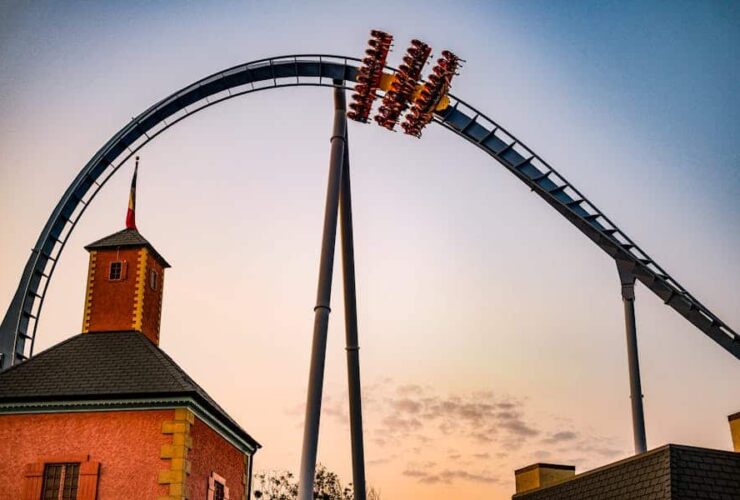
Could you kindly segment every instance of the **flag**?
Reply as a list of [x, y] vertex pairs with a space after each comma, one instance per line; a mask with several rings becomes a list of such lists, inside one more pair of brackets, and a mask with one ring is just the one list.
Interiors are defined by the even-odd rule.
[[136, 162], [130, 190], [130, 195], [126, 219], [126, 228], [136, 230], [135, 214], [136, 202], [136, 184], [138, 168], [139, 158], [137, 155]]

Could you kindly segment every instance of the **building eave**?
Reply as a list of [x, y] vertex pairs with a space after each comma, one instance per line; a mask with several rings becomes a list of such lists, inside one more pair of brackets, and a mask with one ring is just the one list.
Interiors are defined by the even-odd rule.
[[68, 413], [98, 411], [111, 411], [172, 409], [186, 407], [218, 434], [242, 452], [252, 455], [262, 446], [247, 434], [242, 435], [221, 421], [216, 414], [198, 399], [188, 396], [161, 396], [153, 397], [53, 400], [33, 400], [0, 402], [0, 415], [21, 414]]

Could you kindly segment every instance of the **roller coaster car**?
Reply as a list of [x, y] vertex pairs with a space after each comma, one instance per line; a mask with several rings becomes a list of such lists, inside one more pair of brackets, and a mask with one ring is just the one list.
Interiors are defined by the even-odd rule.
[[364, 123], [367, 123], [380, 83], [387, 56], [391, 46], [393, 38], [390, 34], [377, 30], [372, 30], [368, 44], [369, 48], [365, 49], [365, 56], [362, 60], [362, 65], [359, 69], [356, 78], [356, 83], [352, 97], [354, 102], [350, 104], [352, 110], [347, 113], [347, 118]]
[[402, 59], [403, 63], [399, 65], [399, 69], [390, 85], [383, 99], [383, 105], [379, 111], [379, 115], [375, 117], [376, 122], [387, 129], [392, 130], [398, 122], [401, 115], [409, 106], [410, 102], [413, 98], [421, 72], [428, 59], [432, 48], [420, 40], [414, 39]]
[[462, 60], [453, 53], [447, 50], [443, 50], [440, 57], [429, 75], [425, 84], [416, 97], [410, 110], [405, 116], [405, 120], [402, 124], [405, 133], [420, 138], [423, 128], [431, 122], [435, 111], [439, 103], [448, 94], [451, 84], [451, 80], [455, 76]]

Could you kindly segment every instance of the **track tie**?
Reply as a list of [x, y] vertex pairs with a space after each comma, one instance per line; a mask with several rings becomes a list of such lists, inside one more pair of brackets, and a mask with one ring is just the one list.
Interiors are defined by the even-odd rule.
[[531, 180], [535, 183], [539, 182], [539, 181], [547, 178], [554, 172], [551, 170], [534, 178]]
[[495, 135], [495, 134], [498, 129], [498, 127], [494, 127], [493, 129], [486, 134], [483, 138], [478, 141], [477, 140], [478, 144], [482, 144]]
[[514, 146], [518, 144], [519, 143], [515, 140], [500, 151], [496, 152], [496, 156], [500, 156], [505, 153], [512, 149]]
[[564, 192], [565, 189], [569, 187], [569, 185], [567, 184], [563, 184], [565, 185], [559, 186], [547, 192], [552, 195], [556, 194], [560, 192]]
[[467, 131], [476, 123], [477, 123], [477, 118], [480, 116], [476, 114], [461, 130], [460, 133], [467, 135]]
[[269, 64], [273, 81], [274, 86], [277, 86], [277, 82], [274, 68], [273, 59], [269, 59]]
[[53, 262], [56, 262], [57, 259], [48, 254], [42, 253], [41, 256], [42, 257]]
[[79, 204], [80, 202], [83, 206], [87, 206], [88, 203], [84, 201], [81, 197], [74, 193], [71, 195]]
[[583, 199], [578, 199], [580, 200], [576, 200], [566, 203], [566, 206], [570, 208], [573, 208], [580, 205], [581, 204], [586, 200]]
[[533, 156], [528, 157], [530, 158], [524, 159], [518, 163], [512, 165], [513, 168], [518, 170], [520, 169], [531, 162], [535, 157]]

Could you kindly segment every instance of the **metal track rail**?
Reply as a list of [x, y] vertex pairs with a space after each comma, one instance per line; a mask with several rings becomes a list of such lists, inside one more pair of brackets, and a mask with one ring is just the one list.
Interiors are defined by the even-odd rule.
[[[347, 89], [352, 89], [360, 60], [353, 58], [333, 55], [302, 54], [263, 59], [236, 66], [211, 75], [186, 87], [155, 104], [135, 118], [110, 139], [89, 161], [70, 185], [51, 214], [38, 239], [24, 268], [19, 285], [0, 327], [0, 370], [31, 356], [46, 293], [57, 263], [73, 229], [99, 191], [127, 160], [149, 142], [178, 122], [212, 105], [243, 95], [266, 89], [300, 86], [333, 86], [333, 80], [343, 80]], [[740, 337], [658, 265], [562, 176], [511, 134], [462, 100], [452, 97], [453, 106], [436, 116], [435, 121], [484, 150], [521, 180], [617, 261], [625, 262], [639, 280], [702, 331], [740, 360]]]
[[740, 359], [740, 336], [684, 288], [565, 178], [523, 143], [496, 123], [460, 99], [453, 98], [451, 107], [435, 117], [436, 121], [446, 128], [456, 133], [486, 152], [510, 171], [614, 259], [621, 264], [667, 304], [737, 358]]

